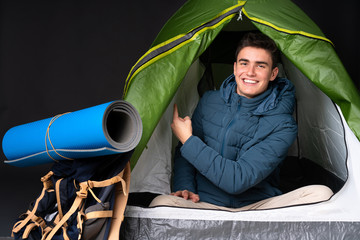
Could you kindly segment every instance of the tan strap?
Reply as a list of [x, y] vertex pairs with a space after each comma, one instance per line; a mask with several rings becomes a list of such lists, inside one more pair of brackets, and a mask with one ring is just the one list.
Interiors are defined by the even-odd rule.
[[96, 201], [99, 203], [103, 203], [101, 201], [95, 194], [90, 187], [88, 190]]
[[101, 181], [94, 181], [88, 180], [88, 186], [91, 188], [97, 187], [95, 188], [106, 187], [115, 184], [123, 180], [120, 176], [117, 175], [109, 179]]
[[13, 228], [11, 233], [11, 237], [14, 238], [14, 232], [15, 234], [14, 230], [15, 228], [19, 223], [20, 225], [23, 220], [19, 220], [21, 221], [17, 221], [13, 226]]
[[86, 183], [87, 182], [83, 182], [78, 185], [80, 185], [80, 189], [77, 193], [76, 191], [77, 196], [74, 201], [71, 207], [68, 211], [59, 222], [51, 231], [46, 238], [46, 240], [50, 240], [55, 234], [64, 224], [71, 216], [77, 209], [81, 209], [81, 204], [82, 204], [84, 199], [87, 197], [87, 193], [88, 187]]
[[117, 183], [115, 186], [115, 200], [113, 212], [113, 215], [110, 228], [108, 240], [118, 240], [119, 238], [120, 227], [122, 222], [124, 218], [124, 213], [128, 198], [128, 194], [130, 189], [130, 177], [131, 173], [130, 162], [128, 162], [124, 169], [121, 173], [123, 179], [124, 179], [125, 184], [126, 185]]
[[44, 219], [43, 218], [34, 216], [32, 219], [36, 225], [42, 227], [40, 228], [44, 228], [46, 225], [46, 223]]
[[64, 240], [70, 240], [70, 238], [68, 237], [66, 229], [68, 228], [65, 227], [65, 223], [62, 227], [63, 231], [63, 236]]
[[38, 227], [37, 226], [35, 223], [31, 223], [27, 225], [23, 233], [22, 238], [23, 239], [27, 239], [31, 231], [34, 227]]
[[90, 219], [101, 218], [109, 218], [113, 216], [113, 211], [111, 210], [106, 210], [102, 211], [96, 211], [90, 212], [86, 214], [85, 215], [84, 221], [85, 219], [85, 221]]
[[15, 233], [19, 232], [20, 230], [21, 229], [33, 218], [38, 207], [40, 200], [44, 197], [46, 189], [44, 188], [43, 188], [41, 193], [39, 197], [37, 199], [31, 212], [29, 212], [26, 218], [18, 225], [14, 228], [13, 228], [12, 232]]
[[48, 148], [47, 140], [49, 140], [49, 142], [54, 152], [59, 156], [64, 159], [69, 160], [74, 160], [74, 159], [66, 157], [62, 155], [56, 151], [55, 147], [54, 147], [50, 137], [50, 128], [53, 123], [60, 117], [64, 115], [69, 113], [68, 111], [67, 113], [59, 114], [53, 117], [50, 121], [47, 128], [45, 135], [45, 148], [48, 155], [48, 156], [56, 162], [58, 162], [58, 160], [54, 159], [51, 155]]
[[42, 239], [45, 239], [44, 235], [45, 237], [52, 229], [52, 227], [48, 226], [46, 226], [43, 230], [43, 235]]
[[[62, 178], [57, 181], [56, 182], [55, 187], [56, 193], [56, 197], [58, 209], [58, 216], [61, 220], [63, 216], [63, 213], [61, 205], [60, 187], [60, 184], [63, 179], [64, 178]], [[65, 223], [64, 226], [67, 227], [67, 223]]]
[[50, 181], [51, 175], [52, 177], [54, 173], [51, 171], [49, 171], [45, 176], [41, 177], [41, 181], [43, 182], [43, 187], [42, 191], [40, 195], [35, 202], [34, 206], [32, 210], [32, 211], [27, 210], [27, 217], [23, 220], [15, 224], [13, 229], [12, 230], [12, 235], [18, 232], [35, 216], [35, 212], [36, 212], [40, 201], [42, 200], [44, 196], [46, 191], [53, 186], [51, 180]]
[[79, 234], [78, 239], [80, 240], [82, 235], [83, 229], [83, 224], [84, 220], [82, 219], [84, 219], [83, 206], [82, 208], [79, 212], [78, 210], [77, 219], [77, 227], [79, 230]]
[[52, 171], [49, 171], [45, 176], [41, 177], [41, 181], [44, 182], [49, 180], [54, 174]]
[[[87, 182], [83, 182], [79, 184], [86, 184], [88, 188], [87, 189], [92, 195], [95, 200], [100, 203], [101, 203], [101, 201], [95, 194], [92, 190], [92, 188], [96, 188], [105, 187], [121, 182], [123, 188], [121, 189], [126, 189], [126, 183], [122, 178], [121, 176], [123, 171], [119, 174], [109, 179], [101, 181], [94, 181], [88, 180]], [[124, 190], [124, 194], [126, 195], [126, 193]]]
[[50, 228], [45, 229], [43, 233], [43, 235], [41, 239], [41, 240], [45, 240], [46, 238], [50, 233], [52, 229], [53, 228], [48, 227]]
[[51, 171], [49, 171], [46, 175], [41, 178], [41, 180], [43, 183], [43, 187], [46, 189], [52, 188], [53, 186], [53, 184], [50, 178], [52, 178], [50, 177], [54, 175], [55, 174]]
[[43, 233], [45, 226], [46, 228], [46, 223], [43, 218], [39, 217], [38, 217], [34, 215], [31, 220], [33, 221], [33, 222], [27, 225], [24, 231], [22, 238], [24, 239], [28, 238], [29, 235], [32, 230], [36, 227], [40, 227], [42, 232]]
[[55, 234], [64, 224], [79, 207], [83, 201], [83, 198], [82, 198], [78, 195], [75, 199], [73, 203], [73, 204], [69, 210], [60, 221], [51, 231], [48, 235], [47, 234], [46, 240], [50, 240]]
[[57, 214], [54, 220], [53, 221], [53, 225], [55, 225], [59, 223], [60, 219], [59, 215]]
[[[43, 228], [42, 238], [40, 239], [44, 240], [49, 233], [50, 233], [53, 228], [54, 227], [50, 226], [46, 225], [44, 229]], [[53, 221], [53, 225], [55, 225], [60, 221], [59, 219], [59, 215], [58, 213]]]

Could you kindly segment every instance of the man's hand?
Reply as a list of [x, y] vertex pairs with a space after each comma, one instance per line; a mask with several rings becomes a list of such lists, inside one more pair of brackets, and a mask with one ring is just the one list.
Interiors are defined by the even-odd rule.
[[187, 116], [184, 118], [179, 117], [177, 105], [175, 104], [174, 104], [173, 123], [172, 121], [171, 127], [173, 132], [182, 144], [184, 144], [189, 137], [192, 136], [192, 128], [191, 121], [190, 117]]
[[174, 192], [169, 195], [171, 195], [184, 198], [185, 200], [189, 200], [188, 199], [195, 203], [200, 201], [198, 200], [200, 200], [199, 195], [187, 190], [184, 190], [180, 191]]

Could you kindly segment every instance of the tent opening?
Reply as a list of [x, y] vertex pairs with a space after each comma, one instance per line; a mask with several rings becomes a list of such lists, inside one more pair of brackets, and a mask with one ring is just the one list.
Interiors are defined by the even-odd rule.
[[[347, 156], [347, 149], [343, 124], [337, 106], [308, 79], [286, 56], [282, 55], [282, 60], [279, 66], [280, 70], [279, 76], [287, 78], [294, 83], [296, 90], [296, 109], [293, 115], [298, 124], [299, 133], [295, 142], [289, 151], [288, 156], [282, 164], [280, 174], [281, 178], [280, 189], [285, 193], [303, 186], [314, 184], [326, 185], [336, 193], [344, 186], [348, 176], [346, 164]], [[177, 102], [181, 115], [191, 115], [197, 104], [198, 100], [206, 90], [219, 89], [221, 84], [233, 71], [233, 64], [235, 57], [235, 50], [238, 42], [247, 31], [258, 31], [245, 16], [240, 25], [235, 18], [224, 28], [201, 56], [194, 61], [172, 101], [169, 105], [153, 134], [144, 152], [133, 171], [132, 183], [128, 204], [138, 206], [147, 207], [153, 198], [159, 194], [170, 194], [173, 149], [177, 144], [177, 140], [172, 136], [170, 126], [172, 114], [173, 104]]]
[[[295, 84], [297, 104], [294, 116], [298, 124], [299, 130], [297, 139], [289, 151], [289, 155], [285, 160], [281, 168], [281, 191], [287, 192], [303, 186], [314, 184], [321, 184], [330, 187], [334, 193], [338, 192], [344, 184], [347, 178], [347, 170], [346, 166], [347, 152], [347, 147], [345, 141], [344, 129], [339, 112], [335, 104], [323, 93], [286, 58], [286, 56], [282, 55], [282, 60], [279, 66], [279, 77], [286, 77]], [[200, 97], [206, 90], [213, 89], [218, 89], [224, 80], [232, 73], [236, 47], [242, 36], [248, 31], [257, 31], [255, 27], [251, 28], [251, 23], [245, 19], [244, 20], [246, 31], [237, 31], [236, 26], [242, 25], [237, 23], [237, 19], [230, 22], [201, 56], [200, 59], [205, 68], [205, 72], [199, 83], [198, 88]]]

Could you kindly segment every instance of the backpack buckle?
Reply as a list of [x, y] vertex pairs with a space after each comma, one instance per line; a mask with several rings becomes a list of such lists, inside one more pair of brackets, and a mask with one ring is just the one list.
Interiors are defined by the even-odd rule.
[[79, 184], [80, 186], [80, 190], [76, 192], [77, 196], [78, 196], [83, 199], [87, 198], [88, 191], [88, 187], [87, 182], [83, 182]]

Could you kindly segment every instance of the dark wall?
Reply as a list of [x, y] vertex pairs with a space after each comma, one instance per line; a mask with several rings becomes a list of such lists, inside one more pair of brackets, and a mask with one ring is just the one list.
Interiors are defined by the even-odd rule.
[[[183, 4], [186, 0], [120, 1], [111, 0], [104, 3], [96, 3], [92, 1], [46, 1], [34, 0], [30, 1], [4, 0], [1, 3], [0, 88], [0, 134], [1, 140], [8, 128], [53, 116], [57, 114], [81, 109], [121, 98], [124, 81], [132, 65], [145, 53], [167, 19]], [[328, 38], [334, 42], [335, 48], [355, 83], [359, 88], [360, 79], [355, 60], [360, 53], [355, 36], [359, 18], [355, 1], [347, 2], [324, 1], [296, 0], [295, 2], [320, 26]], [[0, 220], [0, 236], [9, 236], [13, 220], [21, 213], [26, 210], [30, 201], [34, 199], [41, 189], [40, 177], [48, 171], [49, 165], [25, 168], [17, 168], [9, 166], [0, 161], [0, 185], [1, 189]], [[5, 159], [1, 151], [1, 160]]]
[[[8, 0], [1, 2], [1, 53], [0, 102], [0, 132], [1, 140], [6, 131], [10, 128], [18, 125], [50, 117], [62, 113], [77, 110], [122, 98], [123, 85], [129, 71], [136, 62], [147, 50], [164, 24], [178, 8], [182, 6], [185, 0], [121, 1], [117, 0], [103, 1], [49, 1], [45, 0], [19, 1]], [[17, 168], [3, 164], [4, 156], [1, 150], [0, 173], [1, 198], [0, 211], [0, 236], [9, 236], [14, 219], [28, 208], [28, 204], [40, 193], [42, 186], [39, 178], [49, 170], [49, 165], [25, 168]]]

